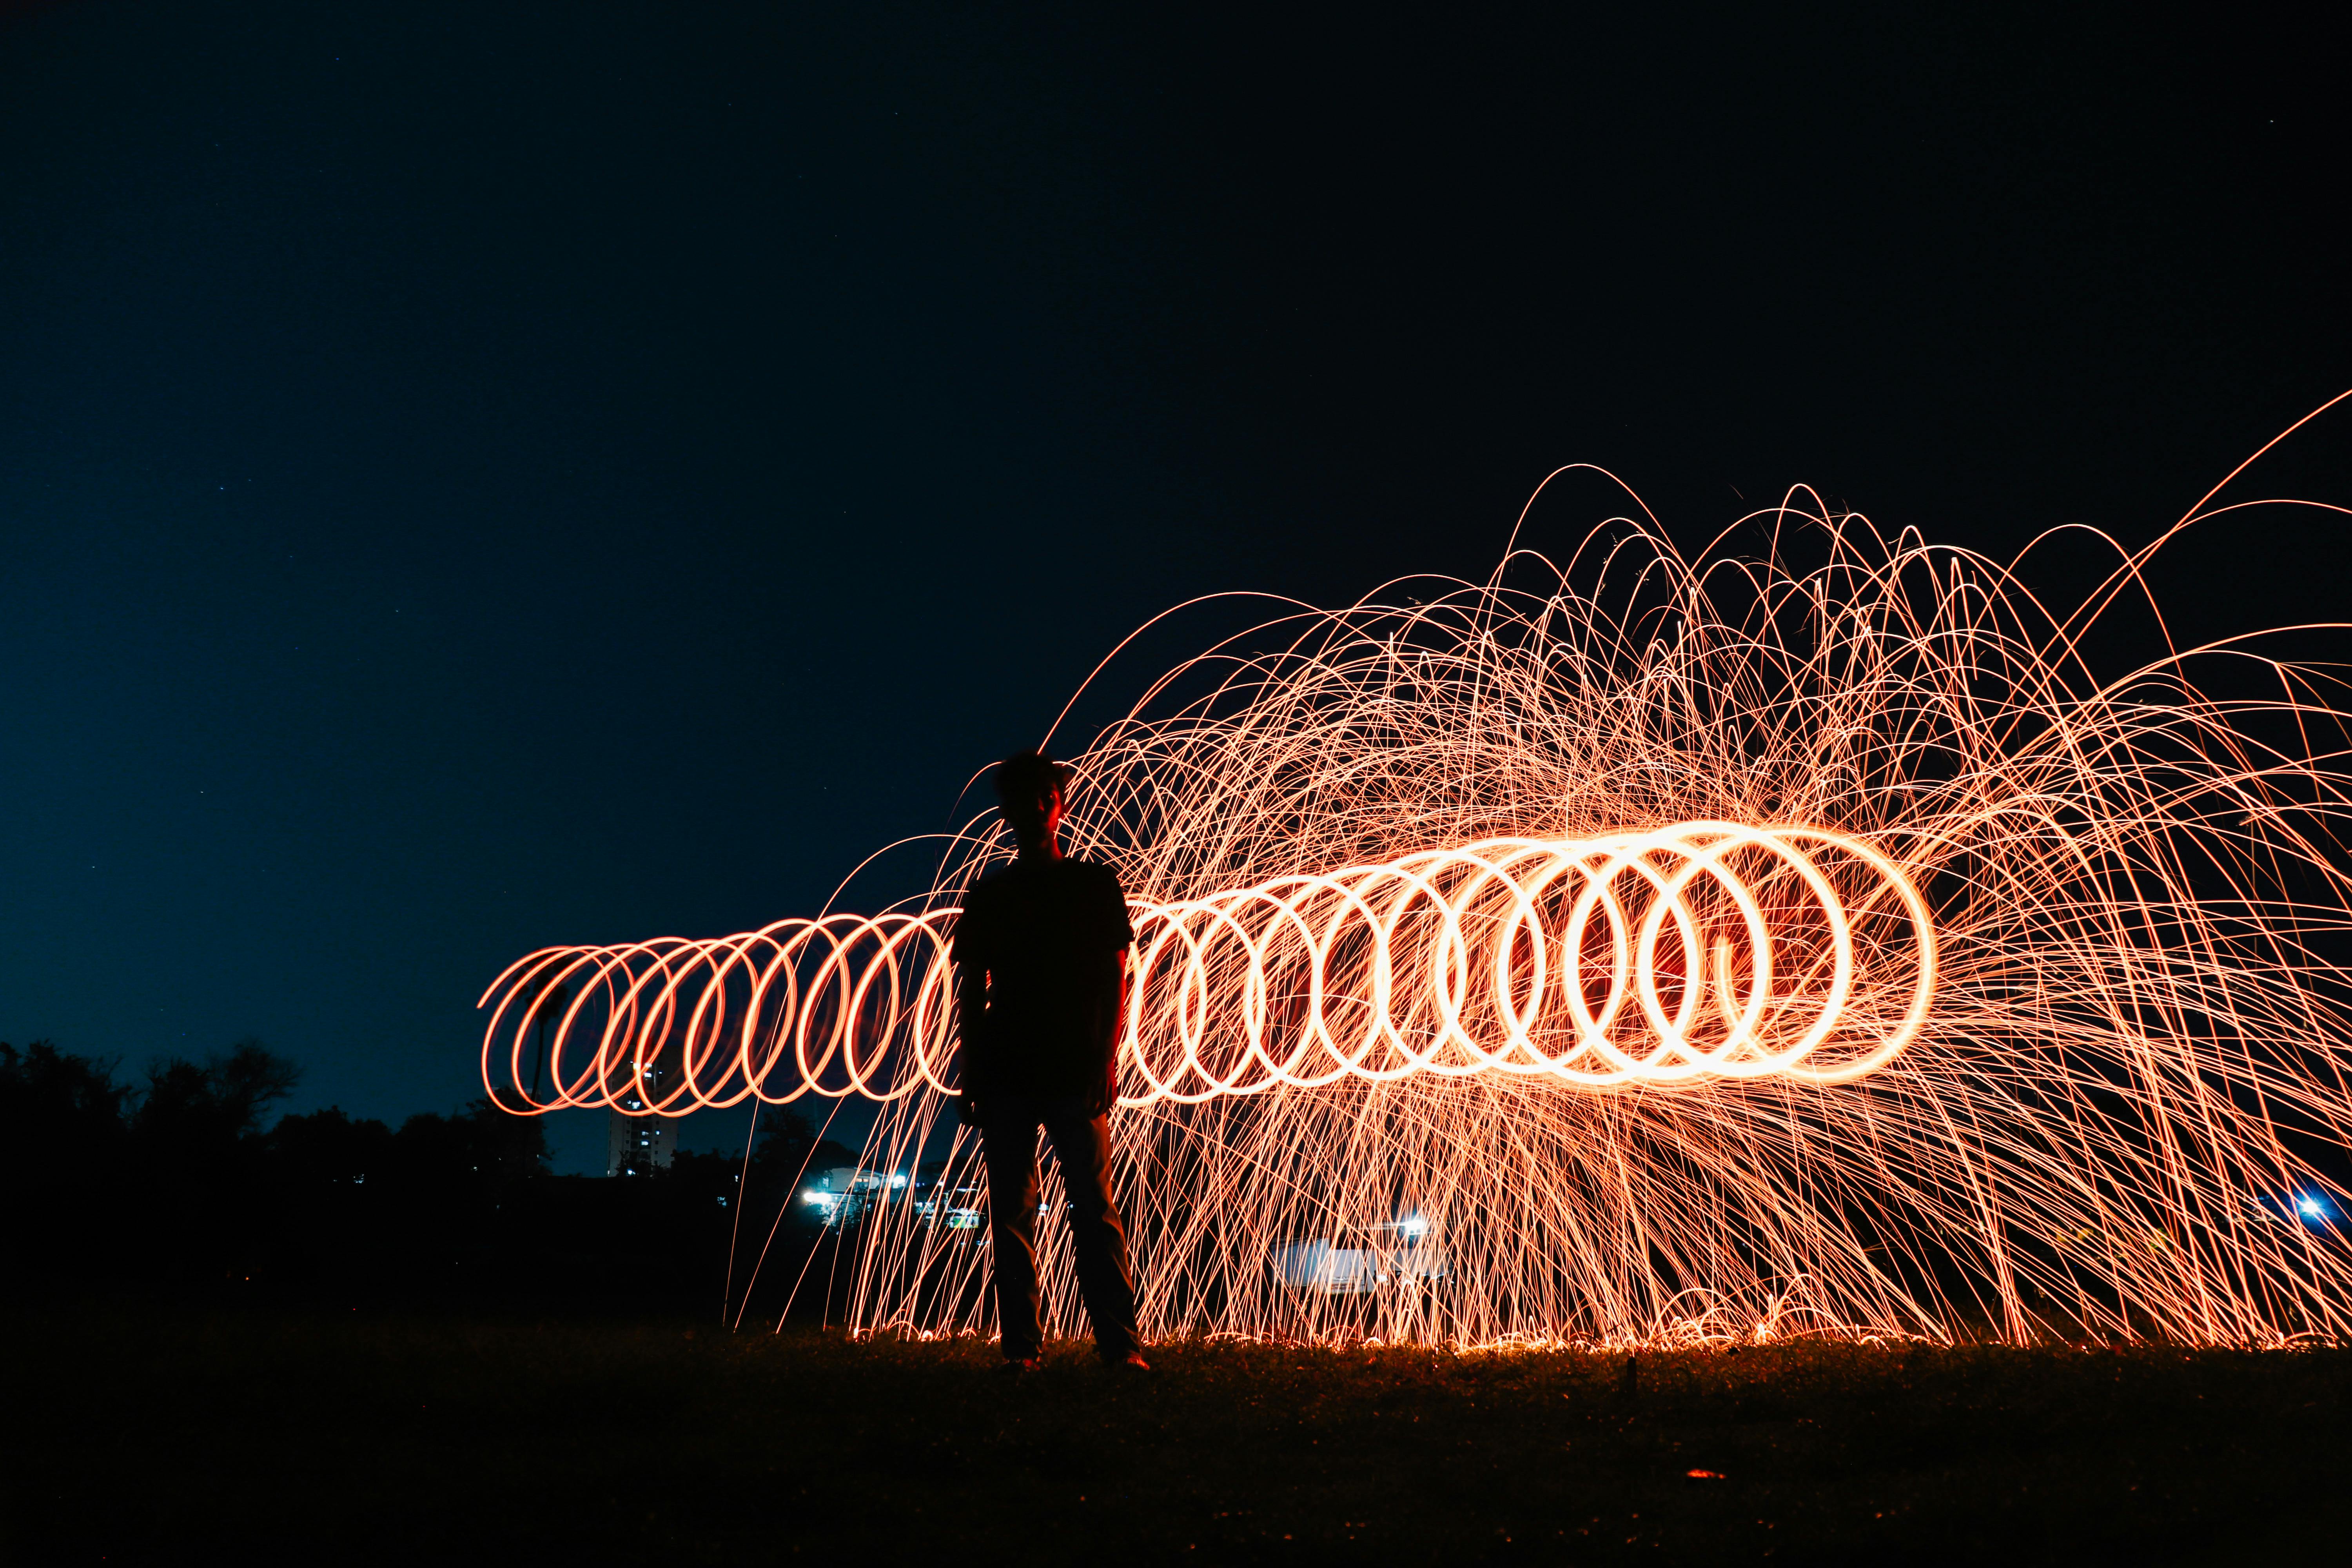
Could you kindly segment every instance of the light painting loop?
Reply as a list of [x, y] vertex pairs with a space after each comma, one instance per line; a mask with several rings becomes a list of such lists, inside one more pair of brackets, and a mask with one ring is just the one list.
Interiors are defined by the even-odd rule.
[[[1822, 829], [1701, 822], [1586, 839], [1502, 838], [1134, 910], [1134, 974], [1119, 1050], [1125, 1108], [1428, 1075], [1512, 1074], [1594, 1089], [1779, 1076], [1822, 1085], [1853, 1080], [1890, 1061], [1919, 1031], [1935, 989], [1936, 940], [1927, 904], [1895, 861], [1860, 839]], [[814, 1096], [897, 1100], [921, 1087], [954, 1093], [950, 908], [922, 914], [787, 921], [734, 938], [544, 951], [522, 961], [490, 988], [485, 1079], [530, 1110], [635, 1105], [659, 1115]], [[568, 998], [551, 1024], [544, 997]]]

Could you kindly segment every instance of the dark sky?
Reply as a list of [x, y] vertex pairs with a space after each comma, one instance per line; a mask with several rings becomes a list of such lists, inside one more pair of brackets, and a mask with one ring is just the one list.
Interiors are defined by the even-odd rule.
[[[2195, 27], [1969, 9], [1963, 17], [1568, 14], [1546, 35], [1432, 10], [1356, 9], [1333, 26], [916, 5], [64, 3], [0, 10], [0, 1036], [142, 1061], [257, 1035], [309, 1069], [297, 1102], [394, 1119], [474, 1094], [477, 994], [508, 960], [541, 943], [730, 931], [814, 908], [868, 849], [946, 826], [973, 769], [1036, 735], [1092, 663], [1134, 624], [1194, 593], [1253, 587], [1336, 604], [1412, 571], [1486, 574], [1534, 483], [1571, 459], [1616, 469], [1692, 544], [1794, 481], [1929, 537], [2000, 552], [2068, 521], [2145, 541], [2276, 431], [2352, 383], [2347, 39], [2211, 15]], [[2352, 616], [2343, 529], [2268, 514], [2190, 542], [2168, 579], [2189, 632]], [[2352, 412], [2336, 414], [2242, 482], [2263, 492], [2352, 501]], [[1590, 491], [1538, 515], [1538, 542], [1570, 540], [1598, 515]], [[600, 1131], [563, 1132], [570, 1169]]]

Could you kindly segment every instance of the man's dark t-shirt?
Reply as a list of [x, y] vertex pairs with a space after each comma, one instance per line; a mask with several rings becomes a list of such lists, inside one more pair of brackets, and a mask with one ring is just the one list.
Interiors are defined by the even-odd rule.
[[1123, 891], [1109, 868], [1084, 861], [1024, 858], [982, 878], [970, 891], [953, 933], [953, 959], [968, 973], [976, 967], [989, 974], [988, 1000], [976, 1039], [964, 1039], [963, 1076], [971, 1091], [1084, 1097], [1096, 1113], [1109, 1107], [1118, 1029], [1119, 952], [1134, 940]]

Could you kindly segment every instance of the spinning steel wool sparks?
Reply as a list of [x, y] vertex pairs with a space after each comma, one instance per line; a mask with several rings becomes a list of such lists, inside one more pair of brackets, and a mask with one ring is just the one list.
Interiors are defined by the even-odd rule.
[[[1792, 505], [1769, 514], [1762, 552], [1680, 557], [1652, 526], [1604, 523], [1563, 567], [1517, 551], [1489, 582], [1277, 619], [1171, 670], [1081, 755], [1066, 833], [1072, 853], [1114, 865], [1133, 899], [1137, 942], [1114, 1126], [1147, 1331], [1420, 1342], [1669, 1342], [1789, 1334], [2141, 1338], [2254, 1345], [2342, 1337], [2352, 1322], [2352, 1254], [2284, 1194], [2344, 1201], [2335, 1162], [2352, 1141], [2347, 1041], [2345, 727], [2334, 676], [2234, 640], [2099, 676], [2086, 649], [2116, 616], [2147, 613], [2141, 551], [2063, 614], [2026, 592], [2016, 567]], [[854, 1326], [918, 1332], [988, 1331], [984, 1246], [950, 1195], [980, 1185], [975, 1142], [941, 1115], [958, 1082], [947, 947], [961, 890], [1011, 851], [988, 816], [950, 838], [929, 898], [871, 918], [832, 915], [724, 939], [545, 950], [491, 986], [484, 1076], [509, 1108], [604, 1106], [633, 1093], [658, 1112], [854, 1096], [883, 1101], [866, 1163], [922, 1176], [882, 1194], [842, 1240]], [[1067, 1247], [1045, 1258], [1049, 1326], [1078, 1327]]]

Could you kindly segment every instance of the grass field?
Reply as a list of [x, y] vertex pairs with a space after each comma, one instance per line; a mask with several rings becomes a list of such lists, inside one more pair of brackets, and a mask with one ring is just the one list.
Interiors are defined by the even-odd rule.
[[10, 1316], [0, 1391], [6, 1415], [4, 1556], [8, 1563], [635, 1561], [663, 1563], [1108, 1557], [1124, 1562], [1407, 1561], [1877, 1562], [2344, 1562], [2352, 1551], [2352, 1504], [2342, 1470], [2352, 1351], [2270, 1354], [1788, 1347], [1642, 1357], [1630, 1379], [1623, 1356], [1338, 1353], [1229, 1344], [1157, 1346], [1149, 1381], [1110, 1380], [1073, 1348], [1018, 1384], [1003, 1379], [987, 1345], [855, 1344], [814, 1330], [730, 1335], [712, 1326], [273, 1310], [89, 1309]]

